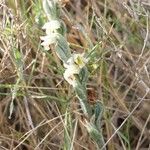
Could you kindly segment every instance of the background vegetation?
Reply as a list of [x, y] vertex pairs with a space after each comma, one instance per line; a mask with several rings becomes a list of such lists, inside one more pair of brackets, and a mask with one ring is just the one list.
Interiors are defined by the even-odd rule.
[[[89, 137], [82, 120], [82, 112], [78, 101], [71, 86], [64, 80], [63, 75], [64, 69], [61, 62], [57, 57], [54, 50], [45, 51], [41, 45], [40, 36], [46, 34], [42, 30], [42, 26], [47, 20], [42, 7], [42, 0], [1, 0], [0, 3], [0, 149], [5, 150], [58, 150], [67, 147], [68, 138], [70, 140], [72, 149], [77, 150], [96, 150], [95, 144]], [[99, 99], [104, 104], [104, 112], [101, 126], [105, 142], [104, 146], [109, 150], [146, 150], [150, 149], [150, 56], [150, 4], [148, 0], [135, 1], [129, 0], [62, 0], [60, 4], [62, 8], [61, 13], [61, 18], [65, 23], [67, 27], [67, 38], [73, 52], [80, 52], [94, 50], [92, 63], [89, 65], [90, 77], [88, 83], [88, 95], [89, 103], [94, 104], [95, 99]], [[64, 133], [67, 128], [68, 134]]]

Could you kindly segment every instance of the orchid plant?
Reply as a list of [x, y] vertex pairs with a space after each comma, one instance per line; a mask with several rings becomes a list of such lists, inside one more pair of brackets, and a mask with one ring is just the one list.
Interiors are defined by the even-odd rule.
[[61, 19], [60, 21], [60, 9], [59, 5], [58, 0], [43, 0], [43, 7], [48, 19], [48, 21], [42, 28], [46, 31], [46, 35], [41, 37], [42, 42], [41, 44], [44, 48], [45, 50], [49, 50], [51, 45], [53, 44], [55, 48], [56, 53], [59, 58], [63, 63], [65, 70], [63, 75], [65, 80], [72, 86], [79, 100], [83, 113], [83, 117], [84, 125], [87, 129], [91, 138], [95, 141], [97, 145], [97, 149], [100, 149], [104, 144], [102, 133], [100, 128], [103, 109], [103, 105], [98, 101], [93, 105], [91, 106], [88, 101], [87, 95], [87, 91], [86, 86], [88, 78], [89, 73], [88, 72], [87, 64], [90, 59], [89, 56], [87, 59], [87, 54], [83, 53], [71, 53], [66, 37], [66, 29], [65, 25]]

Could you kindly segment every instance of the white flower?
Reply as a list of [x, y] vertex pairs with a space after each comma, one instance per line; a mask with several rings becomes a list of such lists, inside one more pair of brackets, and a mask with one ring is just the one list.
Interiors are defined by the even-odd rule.
[[68, 59], [67, 63], [64, 64], [64, 67], [67, 68], [71, 66], [75, 66], [74, 65], [78, 67], [80, 69], [84, 67], [87, 62], [87, 60], [84, 56], [84, 53], [80, 54], [73, 54], [73, 56]]
[[67, 63], [64, 64], [64, 66], [66, 69], [64, 73], [64, 77], [67, 82], [73, 86], [76, 86], [76, 83], [75, 74], [79, 74], [80, 70], [84, 67], [87, 61], [83, 56], [83, 54], [73, 54], [73, 56], [68, 59]]
[[56, 20], [52, 20], [48, 22], [44, 24], [45, 25], [41, 28], [46, 30], [46, 34], [48, 35], [52, 33], [53, 32], [54, 32], [61, 27], [61, 25], [60, 21]]
[[76, 84], [75, 76], [73, 75], [78, 74], [79, 74], [79, 70], [78, 67], [74, 66], [71, 66], [67, 68], [64, 73], [64, 77], [65, 79], [70, 85], [75, 86]]
[[74, 60], [75, 64], [79, 66], [79, 68], [83, 68], [87, 62], [87, 60], [84, 56], [84, 53], [80, 54], [74, 54]]
[[58, 34], [56, 33], [53, 33], [49, 34], [50, 35], [40, 37], [41, 41], [42, 40], [44, 41], [40, 44], [43, 46], [44, 46], [45, 50], [49, 50], [51, 48], [49, 46], [52, 44], [56, 43], [57, 41]]

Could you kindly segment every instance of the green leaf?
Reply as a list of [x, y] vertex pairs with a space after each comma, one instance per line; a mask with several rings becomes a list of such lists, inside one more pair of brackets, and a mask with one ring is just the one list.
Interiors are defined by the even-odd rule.
[[100, 129], [101, 125], [101, 120], [104, 109], [103, 107], [104, 107], [101, 102], [97, 101], [95, 105], [94, 106], [94, 110], [95, 120], [95, 124], [98, 129]]
[[90, 117], [92, 113], [91, 110], [90, 105], [88, 103], [87, 99], [87, 95], [85, 86], [81, 84], [78, 80], [77, 78], [77, 86], [75, 86], [75, 91], [78, 98], [80, 102], [81, 107], [84, 114], [89, 117], [89, 115]]
[[70, 49], [66, 40], [60, 33], [58, 37], [57, 36], [57, 41], [55, 49], [58, 56], [62, 61], [66, 63], [67, 61], [71, 56], [71, 54]]
[[86, 85], [88, 78], [88, 73], [89, 75], [87, 68], [88, 67], [83, 67], [80, 72], [79, 75], [80, 80], [82, 85], [86, 86]]
[[64, 136], [64, 145], [63, 150], [70, 150], [71, 146], [71, 134], [72, 126], [71, 115], [69, 111], [67, 110], [66, 109], [65, 117], [65, 121]]
[[20, 79], [17, 79], [17, 81], [12, 90], [12, 97], [9, 110], [9, 117], [8, 117], [10, 120], [14, 109], [14, 101], [17, 96], [17, 93], [19, 89], [18, 84], [19, 86]]
[[[102, 132], [97, 129], [96, 126], [91, 123], [90, 124], [87, 120], [85, 125], [87, 129], [90, 136], [97, 145], [98, 146], [98, 150], [100, 150], [103, 145], [104, 145], [104, 141], [103, 137]], [[105, 150], [105, 148], [103, 149]]]
[[49, 20], [54, 20], [58, 18], [59, 18], [60, 10], [59, 12], [58, 2], [57, 4], [56, 0], [49, 0], [51, 1], [47, 0], [43, 0], [43, 7], [46, 14]]

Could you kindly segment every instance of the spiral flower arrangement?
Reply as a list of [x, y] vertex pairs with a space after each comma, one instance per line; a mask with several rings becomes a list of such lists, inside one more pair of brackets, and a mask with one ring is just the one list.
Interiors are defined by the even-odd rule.
[[88, 78], [89, 73], [88, 72], [87, 64], [90, 59], [86, 53], [71, 53], [66, 37], [66, 28], [64, 23], [60, 18], [60, 10], [59, 1], [57, 0], [43, 0], [43, 7], [46, 15], [49, 21], [45, 23], [43, 27], [46, 33], [46, 35], [41, 37], [42, 43], [40, 44], [44, 47], [45, 51], [50, 49], [50, 45], [54, 45], [55, 51], [60, 60], [63, 62], [63, 67], [64, 65], [65, 70], [63, 74], [64, 78], [73, 88], [80, 103], [81, 108], [83, 113], [83, 119], [84, 125], [89, 133], [90, 137], [94, 140], [97, 145], [97, 149], [100, 149], [104, 144], [103, 136], [101, 130], [100, 125], [101, 127], [101, 119], [103, 111], [103, 106], [97, 99], [95, 104], [91, 106], [88, 101], [87, 94], [87, 90], [86, 86]]

